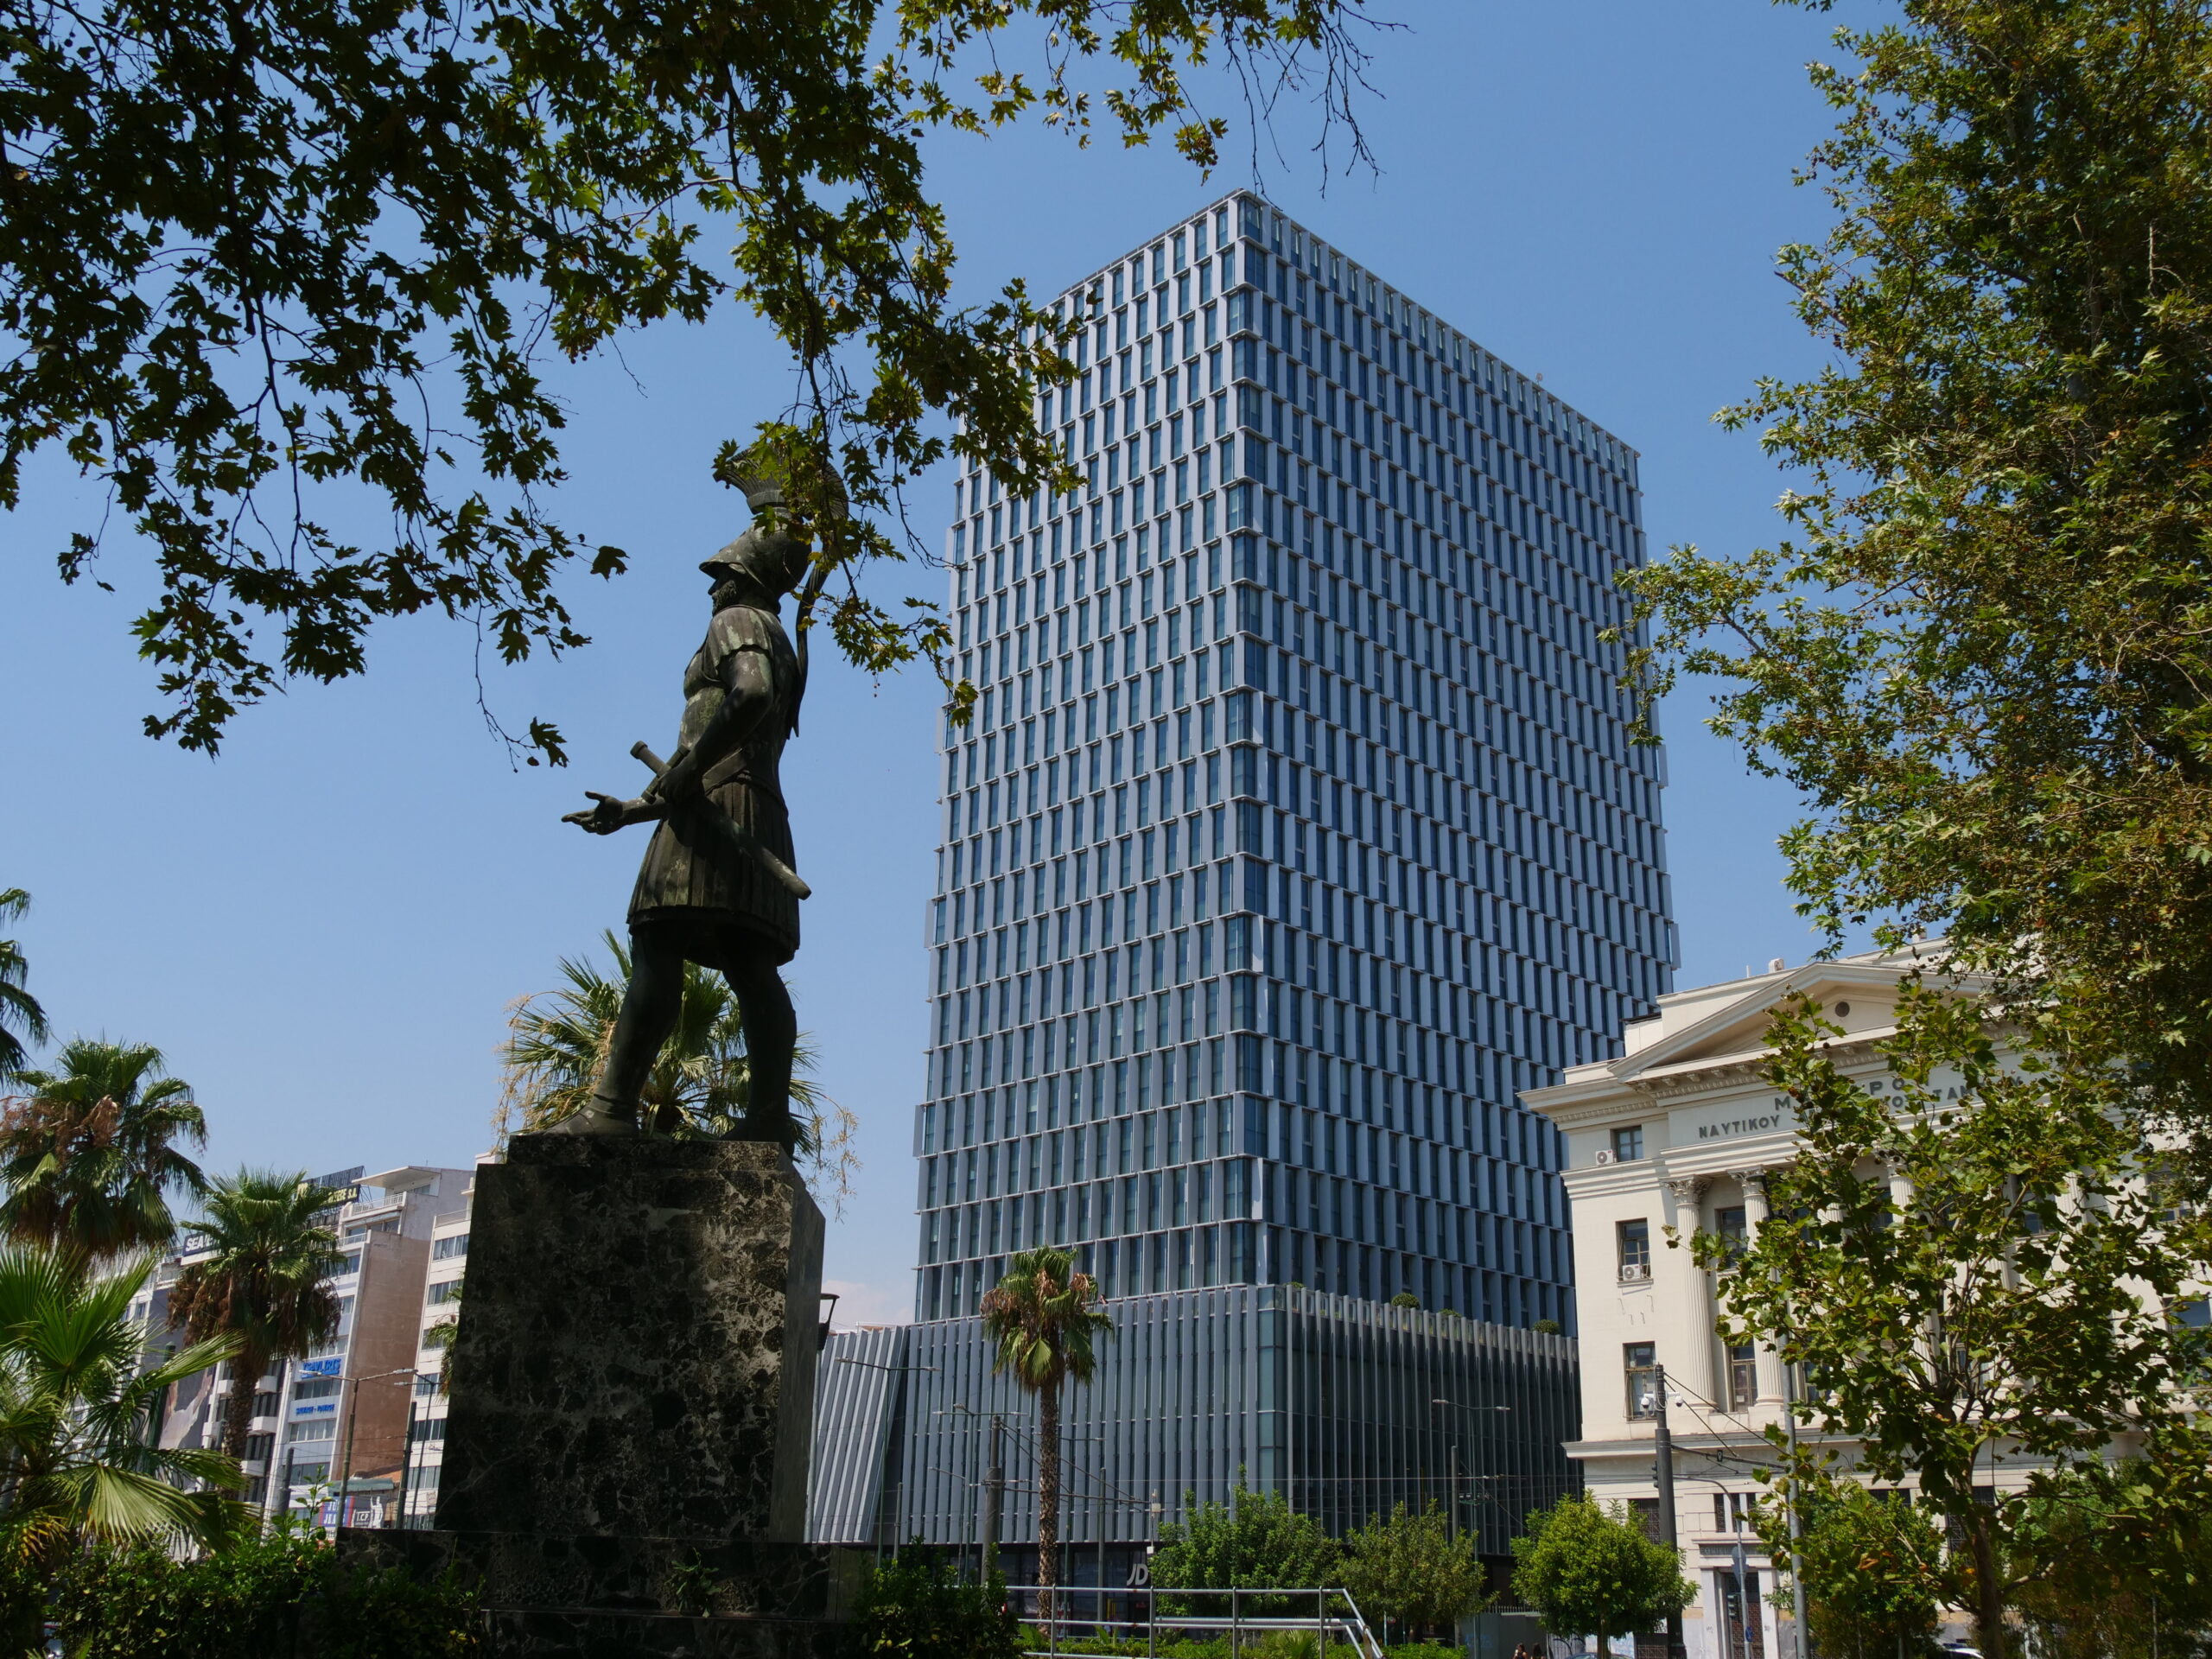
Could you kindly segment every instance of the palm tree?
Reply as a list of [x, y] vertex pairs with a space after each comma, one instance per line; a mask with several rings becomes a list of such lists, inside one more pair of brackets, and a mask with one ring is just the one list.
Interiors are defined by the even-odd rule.
[[16, 1240], [96, 1258], [164, 1246], [175, 1236], [176, 1224], [167, 1201], [170, 1191], [204, 1192], [203, 1173], [175, 1143], [205, 1144], [206, 1121], [188, 1083], [167, 1074], [162, 1055], [156, 1047], [79, 1038], [63, 1045], [52, 1071], [21, 1071], [16, 1077], [26, 1092], [0, 1113], [0, 1179], [8, 1189], [0, 1205], [0, 1230]]
[[[548, 1128], [583, 1108], [601, 1071], [631, 969], [629, 953], [611, 931], [602, 936], [615, 963], [613, 976], [602, 974], [593, 962], [562, 959], [563, 988], [520, 1000], [510, 1011], [510, 1036], [499, 1052], [506, 1070], [500, 1123], [518, 1122], [523, 1133]], [[750, 1072], [739, 1007], [721, 976], [695, 963], [686, 963], [678, 1022], [658, 1057], [641, 1094], [645, 1121], [663, 1134], [719, 1138], [743, 1131], [749, 1094]], [[844, 1192], [853, 1163], [851, 1115], [812, 1083], [795, 1076], [790, 1090], [794, 1121], [800, 1128], [799, 1152], [831, 1175], [836, 1191]], [[811, 1069], [816, 1052], [803, 1041], [794, 1053], [794, 1071]]]
[[1046, 1246], [1016, 1254], [998, 1284], [984, 1296], [980, 1307], [985, 1332], [998, 1345], [993, 1371], [1011, 1371], [1018, 1383], [1038, 1398], [1039, 1579], [1043, 1617], [1052, 1618], [1052, 1590], [1057, 1583], [1060, 1478], [1060, 1389], [1064, 1381], [1088, 1382], [1094, 1371], [1093, 1333], [1112, 1329], [1110, 1318], [1096, 1306], [1099, 1287], [1090, 1275], [1075, 1271], [1072, 1256], [1065, 1250]]
[[[48, 1024], [40, 1003], [25, 988], [29, 965], [19, 942], [11, 938], [0, 940], [0, 1083], [12, 1078], [22, 1068], [28, 1056], [24, 1040], [43, 1041], [48, 1034]], [[0, 889], [0, 922], [14, 921], [29, 908], [29, 894], [21, 888]]]
[[16, 1559], [52, 1560], [85, 1538], [127, 1544], [176, 1538], [211, 1547], [229, 1535], [244, 1513], [230, 1492], [241, 1484], [237, 1459], [207, 1449], [161, 1448], [145, 1431], [148, 1418], [172, 1386], [235, 1353], [237, 1339], [227, 1336], [193, 1344], [143, 1370], [144, 1331], [130, 1306], [154, 1270], [150, 1259], [114, 1274], [92, 1280], [67, 1255], [34, 1249], [0, 1249], [0, 1551]]
[[343, 1263], [334, 1233], [317, 1222], [318, 1213], [334, 1205], [337, 1195], [313, 1185], [305, 1174], [245, 1169], [213, 1183], [204, 1201], [205, 1217], [184, 1224], [207, 1254], [185, 1262], [169, 1296], [169, 1315], [196, 1341], [229, 1332], [238, 1344], [223, 1419], [221, 1448], [233, 1459], [242, 1456], [252, 1413], [255, 1384], [274, 1362], [303, 1357], [336, 1331], [339, 1301], [328, 1281]]

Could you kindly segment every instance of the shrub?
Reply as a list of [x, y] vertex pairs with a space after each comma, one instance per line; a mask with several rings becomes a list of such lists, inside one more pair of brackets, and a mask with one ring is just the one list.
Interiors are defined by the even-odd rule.
[[1446, 1516], [1433, 1503], [1417, 1515], [1400, 1503], [1388, 1517], [1371, 1516], [1368, 1527], [1353, 1530], [1344, 1539], [1344, 1583], [1367, 1618], [1400, 1626], [1448, 1627], [1491, 1604], [1471, 1536], [1453, 1537]]
[[1695, 1597], [1695, 1588], [1681, 1577], [1677, 1550], [1650, 1540], [1622, 1503], [1607, 1510], [1588, 1497], [1571, 1497], [1529, 1516], [1527, 1535], [1513, 1539], [1515, 1592], [1541, 1615], [1548, 1631], [1586, 1633], [1608, 1637], [1651, 1630]]
[[855, 1610], [858, 1644], [862, 1654], [900, 1656], [900, 1659], [1018, 1659], [1018, 1623], [1007, 1606], [1003, 1578], [995, 1572], [982, 1583], [960, 1578], [949, 1562], [917, 1550], [875, 1566], [861, 1586]]
[[[1293, 1588], [1332, 1586], [1341, 1581], [1342, 1559], [1338, 1546], [1313, 1518], [1292, 1511], [1281, 1493], [1252, 1492], [1238, 1487], [1227, 1504], [1211, 1502], [1199, 1504], [1187, 1493], [1184, 1516], [1162, 1527], [1150, 1569], [1152, 1584], [1161, 1589]], [[1312, 1609], [1312, 1599], [1249, 1598], [1242, 1602], [1243, 1611], [1254, 1616], [1296, 1614]], [[1228, 1598], [1161, 1598], [1163, 1611], [1226, 1611]]]
[[[72, 1557], [46, 1589], [45, 1616], [55, 1620], [63, 1649], [77, 1659], [467, 1659], [481, 1648], [475, 1595], [451, 1577], [425, 1586], [400, 1572], [341, 1574], [326, 1535], [302, 1525], [282, 1525], [198, 1560], [179, 1562], [156, 1548], [92, 1548]], [[35, 1618], [35, 1602], [10, 1598]]]

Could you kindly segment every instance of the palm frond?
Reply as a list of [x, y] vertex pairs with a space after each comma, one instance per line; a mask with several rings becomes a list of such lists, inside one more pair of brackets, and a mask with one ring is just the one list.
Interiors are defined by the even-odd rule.
[[[316, 1219], [335, 1196], [314, 1185], [303, 1173], [247, 1169], [210, 1184], [203, 1217], [186, 1224], [206, 1248], [207, 1254], [184, 1266], [170, 1292], [170, 1314], [194, 1341], [227, 1340], [236, 1344], [237, 1373], [256, 1377], [272, 1360], [301, 1357], [335, 1332], [339, 1315], [338, 1299], [327, 1282], [342, 1262], [335, 1236]], [[226, 1437], [244, 1433], [242, 1423], [226, 1424]], [[226, 1452], [235, 1457], [242, 1447], [227, 1444]]]
[[[508, 1010], [508, 1034], [499, 1051], [503, 1065], [503, 1090], [493, 1123], [499, 1137], [549, 1128], [586, 1106], [603, 1069], [630, 976], [630, 954], [612, 931], [601, 935], [615, 969], [605, 974], [588, 958], [560, 960], [561, 988], [518, 999]], [[696, 963], [685, 965], [676, 1025], [649, 1072], [641, 1093], [641, 1109], [652, 1126], [676, 1135], [723, 1139], [747, 1132], [751, 1075], [739, 1002], [721, 975]], [[840, 1216], [858, 1166], [855, 1118], [808, 1078], [795, 1074], [790, 1091], [796, 1154], [814, 1174], [817, 1185], [830, 1192]], [[815, 1046], [802, 1039], [794, 1051], [794, 1074], [814, 1068]]]
[[39, 1243], [93, 1258], [162, 1247], [177, 1230], [167, 1198], [171, 1192], [198, 1192], [205, 1188], [200, 1170], [176, 1145], [205, 1143], [207, 1124], [188, 1083], [169, 1076], [158, 1048], [77, 1037], [64, 1044], [51, 1068], [21, 1071], [16, 1079], [29, 1092], [0, 1111], [0, 1179], [7, 1192], [0, 1205], [0, 1230], [19, 1242]]
[[[27, 989], [28, 960], [17, 940], [0, 938], [0, 1081], [8, 1080], [20, 1071], [28, 1057], [25, 1040], [43, 1043], [50, 1033], [41, 1005]], [[0, 890], [0, 923], [10, 923], [21, 917], [29, 907], [29, 894], [20, 887]]]
[[87, 1278], [68, 1257], [36, 1249], [0, 1249], [0, 1464], [7, 1471], [8, 1503], [0, 1520], [0, 1556], [41, 1560], [82, 1537], [129, 1543], [179, 1538], [206, 1546], [219, 1543], [237, 1526], [244, 1511], [227, 1494], [243, 1483], [237, 1459], [203, 1449], [163, 1448], [145, 1444], [145, 1419], [162, 1390], [235, 1352], [234, 1338], [196, 1343], [143, 1370], [144, 1332], [130, 1309], [153, 1268], [147, 1260], [109, 1278]]

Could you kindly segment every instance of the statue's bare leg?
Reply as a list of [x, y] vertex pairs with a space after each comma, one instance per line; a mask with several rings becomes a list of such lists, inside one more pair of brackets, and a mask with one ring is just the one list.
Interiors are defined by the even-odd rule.
[[602, 1072], [586, 1109], [556, 1126], [552, 1132], [577, 1135], [636, 1133], [639, 1128], [639, 1096], [651, 1071], [680, 1014], [685, 957], [678, 942], [660, 928], [639, 925], [632, 931], [631, 973]]
[[795, 1011], [774, 961], [741, 939], [726, 951], [719, 965], [740, 1005], [749, 1066], [747, 1123], [752, 1135], [775, 1140], [791, 1149], [796, 1138], [789, 1099], [797, 1034]]

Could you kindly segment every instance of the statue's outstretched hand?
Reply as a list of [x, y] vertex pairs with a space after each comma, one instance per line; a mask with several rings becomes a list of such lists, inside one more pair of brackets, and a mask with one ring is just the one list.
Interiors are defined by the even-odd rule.
[[576, 824], [590, 834], [610, 835], [636, 820], [632, 812], [642, 805], [641, 802], [626, 800], [596, 791], [586, 791], [594, 804], [591, 808], [564, 815], [562, 821]]

